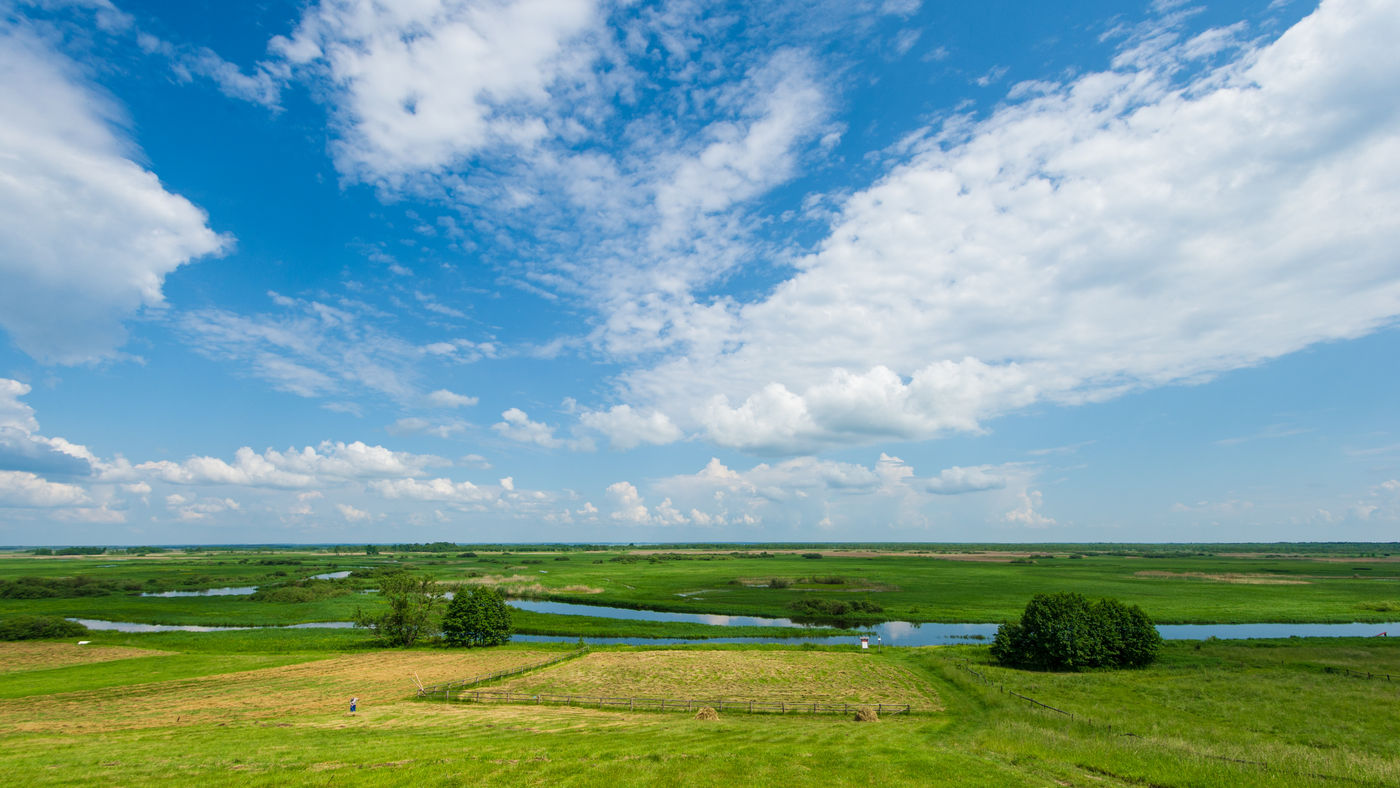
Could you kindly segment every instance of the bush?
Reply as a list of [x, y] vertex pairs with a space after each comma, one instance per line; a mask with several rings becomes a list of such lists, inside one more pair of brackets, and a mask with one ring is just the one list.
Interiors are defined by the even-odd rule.
[[0, 621], [0, 641], [13, 641], [37, 639], [64, 638], [79, 637], [89, 634], [88, 628], [80, 624], [59, 617], [37, 616], [19, 616]]
[[459, 590], [449, 604], [443, 623], [443, 639], [449, 646], [464, 647], [503, 645], [509, 642], [512, 632], [510, 611], [499, 591], [494, 588], [477, 586], [465, 591]]
[[822, 559], [823, 555], [820, 553], [803, 553], [801, 558], [808, 559]]
[[1149, 617], [1138, 607], [1125, 605], [1117, 600], [1104, 599], [1092, 604], [1081, 593], [1063, 592], [1052, 594], [1037, 594], [1030, 600], [1018, 623], [1003, 623], [996, 633], [991, 649], [992, 657], [1004, 665], [1050, 670], [1077, 670], [1094, 667], [1135, 667], [1151, 663], [1160, 651], [1162, 640]]

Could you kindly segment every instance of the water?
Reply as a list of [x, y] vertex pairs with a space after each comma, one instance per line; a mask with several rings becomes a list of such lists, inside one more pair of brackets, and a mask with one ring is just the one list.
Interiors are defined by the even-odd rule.
[[349, 577], [352, 572], [349, 570], [312, 575], [309, 579], [315, 580], [328, 580], [343, 579]]
[[142, 592], [141, 597], [198, 597], [248, 595], [256, 592], [259, 586], [248, 586], [246, 587], [229, 587], [215, 588], [193, 591]]
[[[1383, 623], [1299, 624], [1272, 623], [1243, 624], [1159, 625], [1158, 630], [1167, 640], [1314, 637], [1370, 637], [1386, 632], [1400, 637], [1400, 622]], [[790, 619], [655, 611], [553, 602], [509, 600], [510, 606], [542, 613], [636, 620], [699, 623], [720, 626], [767, 626], [800, 629], [809, 626]], [[998, 625], [989, 623], [921, 623], [892, 621], [861, 629], [871, 637], [871, 645], [914, 646], [946, 645], [988, 641], [995, 635]], [[795, 631], [792, 637], [662, 638], [628, 637], [585, 637], [585, 642], [592, 644], [663, 645], [695, 643], [811, 643], [827, 645], [858, 645], [858, 636], [803, 637]], [[71, 618], [91, 629], [130, 632], [186, 631], [197, 632], [258, 629], [352, 628], [353, 622], [318, 622], [275, 627], [159, 625]], [[576, 642], [579, 638], [560, 635], [515, 635], [512, 639], [519, 642]]]
[[184, 625], [164, 625], [77, 618], [67, 618], [92, 630], [103, 630], [135, 633], [180, 631], [193, 632], [208, 632], [265, 629], [335, 629], [352, 628], [355, 623], [346, 621], [334, 622], [315, 622], [281, 626], [206, 626]]
[[[1400, 622], [1374, 624], [1354, 623], [1330, 624], [1287, 624], [1279, 623], [1245, 624], [1159, 625], [1158, 629], [1164, 639], [1234, 639], [1302, 637], [1366, 637], [1388, 632], [1400, 636]], [[686, 622], [729, 626], [766, 626], [799, 628], [809, 626], [788, 619], [667, 612], [563, 603], [510, 600], [507, 604], [527, 610], [564, 615], [581, 615], [632, 620]], [[923, 623], [892, 621], [861, 629], [871, 634], [871, 645], [922, 646], [988, 641], [996, 634], [998, 623]], [[700, 642], [725, 643], [791, 643], [844, 644], [859, 643], [856, 636], [802, 637], [794, 632], [793, 638], [717, 638], [701, 641], [679, 638], [585, 638], [586, 642], [600, 644], [657, 645]], [[526, 642], [573, 641], [577, 639], [560, 636], [538, 636], [516, 635], [512, 639]]]

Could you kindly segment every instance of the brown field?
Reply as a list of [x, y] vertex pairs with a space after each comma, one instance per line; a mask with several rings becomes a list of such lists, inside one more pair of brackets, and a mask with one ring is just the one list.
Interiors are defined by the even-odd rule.
[[1302, 585], [1311, 584], [1311, 581], [1276, 575], [1264, 574], [1245, 574], [1233, 573], [1213, 574], [1197, 572], [1172, 572], [1151, 570], [1135, 572], [1135, 576], [1145, 577], [1164, 578], [1199, 579], [1225, 583], [1259, 585]]
[[938, 695], [928, 684], [900, 666], [870, 659], [868, 655], [815, 652], [695, 651], [596, 652], [551, 668], [506, 681], [500, 688], [529, 693], [556, 693], [597, 696], [690, 699], [774, 700], [851, 703], [907, 703], [919, 710], [942, 709]]
[[74, 643], [39, 642], [0, 642], [0, 673], [17, 672], [151, 656], [166, 656], [172, 652], [147, 649], [105, 646], [81, 646]]
[[292, 665], [196, 678], [0, 701], [0, 716], [12, 730], [76, 733], [99, 730], [143, 728], [182, 724], [234, 723], [347, 712], [349, 698], [359, 696], [361, 712], [416, 697], [415, 674], [425, 684], [465, 678], [502, 669], [544, 661], [558, 652], [479, 650], [466, 653], [437, 653], [417, 651], [392, 651], [343, 656]]

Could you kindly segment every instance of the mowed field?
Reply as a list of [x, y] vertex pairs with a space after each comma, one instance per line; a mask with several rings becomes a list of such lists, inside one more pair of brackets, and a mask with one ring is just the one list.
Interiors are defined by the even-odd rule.
[[870, 653], [834, 653], [810, 651], [670, 651], [595, 652], [544, 670], [506, 680], [499, 688], [516, 692], [694, 700], [745, 700], [829, 703], [908, 704], [918, 711], [934, 711], [942, 708], [938, 696], [926, 680], [901, 664], [874, 658]]

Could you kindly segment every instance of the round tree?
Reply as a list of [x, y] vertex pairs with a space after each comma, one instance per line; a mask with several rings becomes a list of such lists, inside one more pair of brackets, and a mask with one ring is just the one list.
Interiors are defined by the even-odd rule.
[[447, 609], [443, 624], [443, 636], [447, 645], [463, 647], [502, 645], [509, 642], [512, 632], [510, 611], [498, 589], [480, 586], [457, 592]]
[[1093, 667], [1129, 667], [1145, 665], [1153, 661], [1161, 647], [1162, 641], [1151, 620], [1137, 606], [1128, 606], [1116, 600], [1104, 599], [1092, 604], [1081, 593], [1062, 592], [1053, 594], [1037, 594], [1030, 600], [1018, 623], [1004, 623], [998, 630], [991, 649], [992, 656], [1001, 664], [1049, 670], [1077, 670]]

